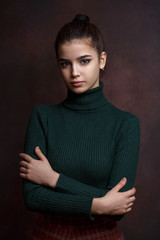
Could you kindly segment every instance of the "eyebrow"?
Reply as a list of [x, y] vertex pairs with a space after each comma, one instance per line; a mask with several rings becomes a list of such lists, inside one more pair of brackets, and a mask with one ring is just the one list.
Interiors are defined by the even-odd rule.
[[[77, 58], [77, 60], [78, 60], [88, 57], [93, 57], [90, 55], [85, 54], [87, 55], [83, 55]], [[59, 61], [71, 61], [69, 59], [61, 58], [59, 59], [57, 60]]]

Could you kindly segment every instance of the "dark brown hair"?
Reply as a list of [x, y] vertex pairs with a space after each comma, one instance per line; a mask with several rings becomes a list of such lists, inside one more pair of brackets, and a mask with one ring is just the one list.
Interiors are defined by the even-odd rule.
[[100, 31], [99, 30], [95, 25], [89, 22], [89, 17], [81, 14], [77, 14], [74, 19], [70, 22], [66, 24], [62, 27], [58, 33], [55, 43], [55, 48], [57, 59], [58, 57], [58, 49], [60, 44], [67, 42], [69, 42], [76, 39], [89, 39], [91, 42], [91, 46], [96, 49], [98, 54], [100, 55], [105, 49], [103, 38]]

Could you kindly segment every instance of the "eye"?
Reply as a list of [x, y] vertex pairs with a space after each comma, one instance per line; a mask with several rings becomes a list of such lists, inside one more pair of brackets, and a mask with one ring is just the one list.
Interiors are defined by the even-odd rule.
[[81, 60], [81, 64], [85, 65], [83, 64], [87, 64], [92, 60], [88, 59], [83, 59]]
[[66, 62], [68, 61], [64, 62], [60, 62], [61, 67], [64, 68], [68, 66], [69, 64], [70, 66], [70, 62]]

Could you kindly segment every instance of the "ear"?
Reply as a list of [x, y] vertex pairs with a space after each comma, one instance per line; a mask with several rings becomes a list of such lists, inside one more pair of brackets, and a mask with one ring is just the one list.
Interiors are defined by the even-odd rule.
[[106, 64], [107, 56], [106, 52], [103, 51], [100, 55], [100, 61], [99, 65], [101, 70], [104, 70], [104, 68]]

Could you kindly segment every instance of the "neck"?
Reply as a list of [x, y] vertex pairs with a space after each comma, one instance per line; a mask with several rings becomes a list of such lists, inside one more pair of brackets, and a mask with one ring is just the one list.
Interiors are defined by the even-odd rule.
[[108, 103], [103, 93], [103, 85], [105, 85], [101, 82], [100, 81], [100, 85], [97, 87], [86, 91], [86, 92], [79, 94], [77, 94], [73, 92], [68, 89], [68, 94], [66, 99], [64, 100], [63, 105], [68, 108], [81, 111], [85, 110], [86, 111], [91, 110], [95, 110], [103, 106]]

